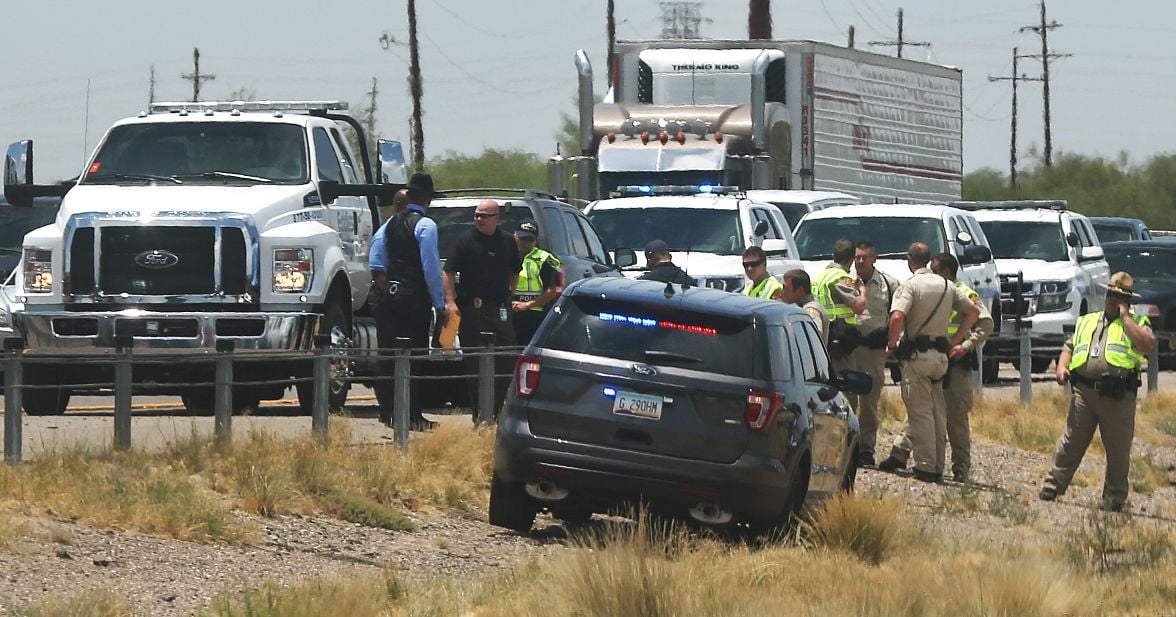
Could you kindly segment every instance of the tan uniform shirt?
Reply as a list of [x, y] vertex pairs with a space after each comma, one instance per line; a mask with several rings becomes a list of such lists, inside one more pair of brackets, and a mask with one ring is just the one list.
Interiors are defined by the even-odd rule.
[[[986, 306], [980, 299], [978, 295], [973, 295], [970, 298], [979, 310], [979, 315], [973, 327], [966, 338], [960, 344], [969, 352], [973, 351], [987, 340], [994, 330], [994, 322], [990, 312]], [[962, 316], [957, 310], [954, 323], [958, 324], [962, 321]]]
[[824, 344], [827, 345], [828, 341], [830, 320], [826, 311], [822, 304], [810, 294], [799, 299], [796, 304], [802, 307], [808, 313], [815, 323], [820, 334]]
[[876, 268], [869, 280], [862, 279], [867, 289], [867, 297], [866, 308], [857, 318], [857, 327], [862, 334], [867, 334], [879, 328], [887, 327], [890, 311], [891, 297], [899, 285], [898, 281]]
[[911, 278], [904, 282], [895, 293], [891, 310], [905, 313], [905, 338], [909, 341], [922, 334], [932, 338], [947, 337], [947, 330], [950, 317], [952, 311], [962, 312], [972, 305], [972, 301], [964, 292], [942, 277], [933, 273], [929, 268], [923, 267], [916, 271]]
[[[855, 281], [851, 278], [846, 277], [834, 283], [829, 286], [831, 297], [834, 303], [847, 306], [851, 305], [857, 302], [860, 296], [856, 288]], [[841, 268], [835, 263], [831, 263], [825, 268]]]

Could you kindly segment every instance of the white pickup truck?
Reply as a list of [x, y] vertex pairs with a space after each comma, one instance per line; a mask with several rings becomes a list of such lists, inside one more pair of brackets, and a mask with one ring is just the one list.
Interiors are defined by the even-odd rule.
[[1005, 361], [1018, 362], [1019, 350], [1015, 321], [1019, 316], [1030, 328], [1032, 372], [1046, 371], [1056, 358], [1080, 315], [1102, 307], [1105, 295], [1104, 285], [1109, 281], [1109, 268], [1096, 232], [1087, 216], [1067, 209], [1065, 201], [1036, 201], [955, 202], [951, 205], [971, 211], [982, 226], [990, 242], [1001, 280], [1002, 323], [997, 334], [987, 341], [985, 350], [986, 362]]

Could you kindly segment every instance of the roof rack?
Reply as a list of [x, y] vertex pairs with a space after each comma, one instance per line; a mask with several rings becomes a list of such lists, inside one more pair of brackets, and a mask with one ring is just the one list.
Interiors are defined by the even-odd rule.
[[1001, 200], [999, 201], [952, 201], [948, 203], [949, 206], [965, 210], [1009, 209], [1024, 210], [1046, 209], [1062, 211], [1067, 210], [1067, 200]]
[[150, 107], [151, 113], [212, 112], [258, 112], [275, 111], [295, 113], [323, 113], [331, 111], [347, 111], [348, 103], [343, 101], [309, 100], [307, 101], [211, 101], [189, 102], [162, 102], [152, 103]]

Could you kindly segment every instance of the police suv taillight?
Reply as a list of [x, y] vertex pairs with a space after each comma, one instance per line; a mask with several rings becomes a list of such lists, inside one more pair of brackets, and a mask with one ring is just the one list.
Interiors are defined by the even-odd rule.
[[515, 375], [516, 393], [519, 398], [530, 398], [536, 390], [538, 384], [540, 372], [540, 357], [532, 355], [520, 355], [516, 361]]
[[749, 392], [745, 408], [745, 420], [750, 430], [758, 432], [766, 431], [771, 425], [775, 415], [785, 402], [782, 393], [754, 389]]

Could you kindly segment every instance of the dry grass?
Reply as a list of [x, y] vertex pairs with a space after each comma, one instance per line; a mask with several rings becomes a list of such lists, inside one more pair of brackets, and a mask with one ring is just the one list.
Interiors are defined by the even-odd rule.
[[79, 592], [60, 599], [54, 599], [38, 605], [21, 610], [10, 610], [7, 614], [23, 617], [130, 617], [132, 613], [125, 603], [113, 593], [109, 591], [96, 589]]
[[[1069, 406], [1068, 398], [1064, 390], [1060, 388], [1042, 393], [1035, 393], [1032, 406], [1026, 409], [1017, 401], [993, 397], [978, 398], [971, 413], [971, 424], [973, 436], [977, 436], [1025, 450], [1042, 453], [1050, 453], [1064, 429]], [[1092, 444], [1092, 448], [1101, 451], [1101, 442], [1096, 447]]]
[[335, 419], [327, 443], [310, 436], [293, 441], [257, 431], [235, 444], [225, 445], [194, 434], [162, 452], [119, 451], [78, 446], [47, 453], [16, 468], [0, 466], [0, 500], [23, 507], [51, 510], [59, 516], [99, 527], [112, 527], [196, 542], [246, 542], [253, 536], [252, 526], [233, 513], [238, 510], [259, 515], [324, 512], [342, 519], [379, 528], [406, 530], [413, 526], [404, 511], [439, 509], [473, 512], [484, 510], [488, 497], [488, 480], [492, 459], [492, 429], [471, 430], [444, 423], [434, 432], [415, 436], [407, 456], [394, 446], [348, 446], [346, 418]]
[[900, 538], [898, 523], [902, 505], [891, 499], [877, 499], [839, 493], [819, 507], [811, 520], [801, 524], [802, 534], [816, 546], [830, 550], [847, 552], [868, 563], [878, 565], [897, 550]]

